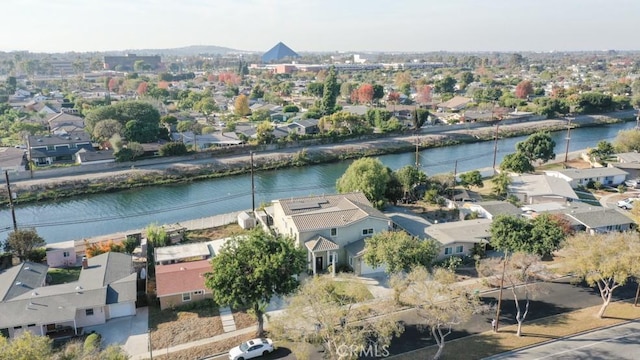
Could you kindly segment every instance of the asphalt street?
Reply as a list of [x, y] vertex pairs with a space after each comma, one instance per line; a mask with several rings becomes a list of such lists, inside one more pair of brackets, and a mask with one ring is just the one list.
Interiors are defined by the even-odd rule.
[[640, 358], [640, 322], [631, 322], [601, 330], [593, 331], [588, 333], [551, 342], [538, 346], [528, 348], [521, 350], [509, 352], [485, 359], [490, 360], [517, 359], [515, 360], [535, 359], [539, 360], [546, 359], [627, 359], [631, 360]]
[[[531, 301], [529, 313], [523, 325], [523, 334], [527, 334], [527, 323], [533, 320], [602, 304], [598, 289], [589, 287], [584, 284], [572, 284], [570, 277], [543, 284], [541, 294]], [[396, 315], [398, 320], [403, 322], [405, 326], [405, 331], [400, 337], [393, 340], [389, 349], [390, 355], [394, 355], [407, 352], [435, 344], [429, 333], [424, 332], [420, 325], [420, 319], [413, 310], [407, 310]], [[446, 337], [447, 341], [488, 331], [491, 327], [490, 323], [495, 315], [495, 305], [497, 304], [498, 290], [481, 294], [481, 299], [484, 304], [493, 305], [490, 312], [475, 315], [467, 322], [453, 329], [453, 333]], [[503, 295], [500, 326], [505, 326], [515, 324], [515, 308], [512, 295], [510, 290], [504, 290]], [[614, 301], [635, 297], [636, 283], [631, 283], [614, 291]], [[280, 348], [266, 359], [296, 359], [290, 350], [285, 348]], [[315, 352], [308, 358], [312, 360], [322, 360], [322, 352]], [[226, 359], [226, 355], [209, 358], [213, 360], [219, 360]], [[497, 353], [501, 349], [496, 349]]]

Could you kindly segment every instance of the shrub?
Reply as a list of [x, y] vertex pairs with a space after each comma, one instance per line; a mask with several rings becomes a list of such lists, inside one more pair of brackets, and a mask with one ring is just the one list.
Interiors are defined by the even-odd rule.
[[92, 354], [98, 352], [100, 349], [101, 336], [97, 333], [91, 333], [85, 340], [83, 348], [83, 351], [85, 355]]
[[170, 142], [168, 143], [163, 145], [159, 150], [159, 155], [162, 156], [178, 156], [187, 154], [188, 152], [187, 148], [184, 143], [180, 142]]
[[38, 248], [31, 250], [27, 255], [27, 260], [38, 263], [42, 263], [44, 260], [46, 256], [46, 248]]

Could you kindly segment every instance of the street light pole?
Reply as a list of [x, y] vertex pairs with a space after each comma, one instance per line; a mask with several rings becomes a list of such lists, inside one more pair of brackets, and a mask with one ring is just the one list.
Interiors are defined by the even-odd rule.
[[254, 155], [253, 151], [250, 152], [251, 164], [251, 185], [252, 205], [252, 211], [255, 212], [255, 194], [254, 175], [254, 159], [253, 155]]

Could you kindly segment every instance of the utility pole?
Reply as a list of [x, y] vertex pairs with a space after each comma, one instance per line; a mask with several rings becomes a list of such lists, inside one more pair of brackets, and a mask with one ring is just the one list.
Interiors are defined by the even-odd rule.
[[635, 298], [634, 303], [634, 307], [636, 307], [637, 306], [640, 294], [640, 279], [636, 279], [638, 282], [638, 284]]
[[416, 140], [415, 160], [415, 165], [416, 169], [419, 169], [420, 166], [419, 161], [419, 138], [417, 142]]
[[494, 138], [494, 146], [493, 161], [493, 165], [492, 167], [495, 174], [496, 166], [497, 155], [498, 145], [498, 140], [499, 128], [499, 124], [500, 123], [496, 124], [496, 128]]
[[566, 163], [568, 160], [568, 156], [570, 141], [571, 123], [571, 119], [569, 119], [567, 131], [566, 141], [566, 145], [564, 162]]
[[11, 211], [13, 226], [14, 231], [17, 231], [17, 224], [15, 212], [13, 199], [13, 195], [11, 190], [9, 178], [8, 171], [5, 170], [5, 175], [7, 190], [8, 192], [9, 204]]
[[30, 139], [28, 134], [27, 136], [27, 142], [28, 160], [28, 164], [30, 172], [30, 178], [33, 179], [33, 166], [34, 166], [32, 158], [32, 151], [30, 145]]
[[253, 151], [250, 151], [251, 165], [251, 186], [252, 206], [252, 211], [255, 212], [255, 195], [254, 176], [254, 159], [253, 155], [254, 155]]
[[453, 201], [455, 197], [455, 189], [457, 181], [456, 182], [457, 174], [457, 166], [458, 160], [455, 160], [453, 176], [453, 181], [451, 193], [451, 200]]
[[148, 336], [148, 344], [149, 350], [150, 360], [153, 360], [153, 355], [152, 351], [153, 351], [151, 339], [150, 329], [149, 331], [149, 328], [147, 332]]
[[507, 253], [505, 251], [503, 262], [503, 267], [501, 279], [500, 288], [497, 306], [496, 315], [496, 324], [495, 331], [498, 332], [501, 307], [502, 296], [503, 294], [504, 280], [506, 268], [507, 257]]

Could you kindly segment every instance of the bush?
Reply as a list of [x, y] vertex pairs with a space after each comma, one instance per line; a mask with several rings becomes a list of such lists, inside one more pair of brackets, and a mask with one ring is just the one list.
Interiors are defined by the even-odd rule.
[[162, 156], [179, 156], [184, 155], [188, 153], [188, 151], [184, 143], [180, 142], [170, 142], [168, 143], [163, 145], [159, 150], [159, 155]]
[[27, 255], [27, 260], [37, 263], [43, 263], [46, 256], [46, 248], [38, 248], [30, 251]]
[[92, 354], [98, 352], [100, 349], [101, 336], [97, 333], [91, 333], [85, 340], [83, 348], [83, 351], [85, 355]]
[[286, 113], [296, 113], [300, 111], [299, 107], [295, 105], [287, 105], [283, 107], [283, 112]]

